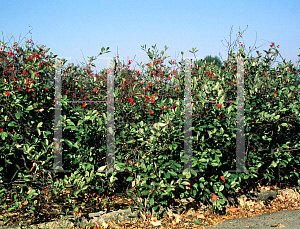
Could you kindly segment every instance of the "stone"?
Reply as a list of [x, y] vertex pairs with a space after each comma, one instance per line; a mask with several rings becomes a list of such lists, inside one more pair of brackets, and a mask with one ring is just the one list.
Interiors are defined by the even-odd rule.
[[[71, 215], [66, 216], [63, 218], [57, 221], [35, 224], [30, 225], [30, 229], [44, 229], [48, 228], [55, 229], [64, 229], [75, 228], [77, 225], [81, 228], [87, 225], [96, 224], [100, 226], [105, 228], [109, 225], [105, 222], [113, 221], [117, 223], [127, 220], [132, 221], [140, 218], [139, 212], [135, 210], [132, 214], [131, 212], [131, 208], [124, 210], [118, 209], [120, 210], [112, 211], [108, 210], [107, 212], [101, 211], [94, 213], [90, 213], [85, 216], [79, 217]], [[11, 226], [3, 226], [2, 229], [18, 229], [29, 228], [29, 227], [23, 226], [21, 227], [17, 225], [13, 225]]]

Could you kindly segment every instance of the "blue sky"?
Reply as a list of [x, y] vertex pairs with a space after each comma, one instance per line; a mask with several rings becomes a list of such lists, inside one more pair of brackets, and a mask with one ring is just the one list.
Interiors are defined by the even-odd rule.
[[[147, 49], [156, 44], [158, 51], [164, 51], [165, 44], [169, 48], [166, 52], [170, 57], [164, 63], [172, 67], [167, 61], [181, 56], [179, 52], [183, 51], [185, 57], [193, 57], [189, 50], [197, 47], [196, 57], [203, 58], [208, 55], [217, 56], [221, 55], [223, 60], [227, 60], [227, 50], [226, 39], [229, 43], [231, 26], [232, 30], [231, 43], [235, 40], [239, 31], [243, 31], [247, 28], [243, 36], [247, 54], [250, 48], [263, 46], [253, 50], [251, 54], [256, 57], [256, 50], [264, 54], [263, 50], [268, 50], [272, 41], [280, 46], [279, 50], [282, 57], [298, 66], [297, 62], [300, 51], [300, 27], [299, 23], [300, 7], [300, 0], [283, 1], [279, 0], [228, 1], [176, 1], [163, 0], [117, 1], [113, 0], [109, 1], [92, 0], [88, 1], [69, 0], [59, 1], [55, 0], [49, 1], [34, 0], [30, 1], [9, 0], [0, 2], [2, 10], [0, 15], [1, 27], [1, 33], [0, 40], [5, 42], [19, 42], [26, 34], [26, 38], [20, 43], [24, 48], [26, 39], [31, 39], [38, 45], [46, 45], [49, 51], [61, 57], [72, 57], [67, 63], [76, 63], [84, 62], [84, 58], [88, 63], [88, 57], [99, 55], [101, 47], [110, 47], [110, 52], [102, 57], [114, 57], [117, 53], [117, 45], [119, 56], [124, 58], [125, 64], [129, 60], [134, 60], [131, 69], [141, 69], [136, 62], [148, 63], [149, 59], [145, 51], [140, 48], [146, 44]], [[107, 68], [107, 59], [99, 59], [93, 62], [97, 67], [91, 69], [95, 72], [99, 72], [102, 68]], [[257, 40], [255, 44], [256, 33], [257, 31]], [[281, 57], [276, 60], [281, 62]]]

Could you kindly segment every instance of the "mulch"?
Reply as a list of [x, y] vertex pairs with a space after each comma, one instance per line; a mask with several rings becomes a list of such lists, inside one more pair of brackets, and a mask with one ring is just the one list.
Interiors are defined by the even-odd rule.
[[[173, 214], [169, 214], [165, 215], [162, 219], [158, 220], [157, 217], [148, 217], [144, 216], [143, 220], [139, 219], [132, 222], [126, 221], [119, 223], [113, 222], [115, 221], [107, 222], [107, 229], [124, 228], [158, 228], [163, 229], [176, 228], [207, 228], [211, 226], [219, 224], [227, 220], [237, 218], [247, 218], [268, 213], [272, 213], [285, 210], [293, 210], [300, 209], [300, 199], [296, 199], [294, 198], [290, 199], [286, 196], [284, 200], [278, 198], [268, 201], [267, 199], [265, 206], [259, 208], [255, 205], [251, 207], [252, 206], [231, 206], [226, 209], [226, 215], [222, 215], [215, 213], [209, 208], [205, 211], [200, 210], [196, 211], [192, 209], [185, 213], [180, 215]], [[278, 188], [275, 186], [264, 186], [259, 188], [259, 190], [284, 190]], [[102, 227], [96, 225], [92, 227], [89, 226], [81, 227], [84, 228], [102, 229]], [[76, 229], [82, 229], [77, 227]]]
[[[264, 206], [258, 208], [256, 205], [250, 206], [231, 206], [226, 209], [226, 215], [221, 215], [213, 212], [209, 206], [206, 210], [194, 209], [190, 209], [180, 215], [169, 213], [159, 220], [155, 217], [146, 216], [141, 213], [143, 219], [138, 219], [132, 222], [130, 221], [125, 221], [120, 223], [116, 223], [113, 221], [107, 223], [107, 229], [118, 228], [166, 228], [206, 228], [210, 226], [216, 225], [230, 219], [252, 217], [258, 215], [286, 210], [293, 210], [300, 209], [300, 199], [290, 198], [286, 196], [284, 200], [277, 198], [270, 201], [268, 199]], [[86, 207], [77, 212], [69, 212], [68, 214], [80, 216], [90, 213], [95, 212], [95, 204], [104, 203], [104, 198], [108, 198], [110, 203], [115, 203], [114, 208], [120, 208], [134, 204], [130, 198], [113, 194], [109, 197], [105, 196], [100, 196], [94, 193], [93, 194], [89, 194], [82, 196], [82, 201], [86, 203]], [[25, 220], [34, 224], [36, 220], [36, 215], [31, 215], [28, 213], [24, 213], [21, 208], [17, 216], [16, 213], [10, 213], [6, 211], [8, 209], [3, 209], [0, 215], [5, 216], [9, 219], [9, 223], [6, 225], [13, 225]], [[43, 218], [47, 220], [47, 221], [60, 218], [59, 212], [64, 209], [56, 209], [56, 214], [53, 210], [53, 206], [44, 207], [46, 206], [40, 204], [46, 200], [37, 203], [37, 205], [44, 213]], [[264, 186], [257, 189], [258, 190], [278, 190], [277, 186]], [[243, 191], [239, 190], [236, 194], [238, 196], [249, 193], [251, 191]], [[89, 228], [98, 229], [103, 227], [96, 225], [94, 226], [84, 226], [85, 229]], [[40, 192], [47, 195], [47, 190], [45, 189]], [[124, 205], [123, 199], [128, 200], [128, 204]], [[66, 195], [61, 195], [62, 201], [63, 201]], [[90, 200], [95, 198], [97, 199], [96, 203]], [[71, 191], [67, 189], [65, 194]], [[52, 198], [49, 195], [48, 198]]]

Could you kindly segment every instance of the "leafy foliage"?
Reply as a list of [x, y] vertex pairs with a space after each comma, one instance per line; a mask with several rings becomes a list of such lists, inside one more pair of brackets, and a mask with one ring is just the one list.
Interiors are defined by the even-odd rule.
[[211, 65], [213, 65], [217, 66], [221, 68], [223, 65], [222, 61], [217, 56], [213, 57], [210, 55], [208, 56], [207, 56], [203, 59], [205, 60], [199, 60], [195, 62], [199, 65], [197, 66], [200, 66], [200, 63], [204, 63], [205, 64], [213, 66]]
[[[116, 60], [115, 72], [118, 76], [114, 82], [115, 108], [115, 168], [124, 172], [98, 172], [106, 170], [106, 146], [107, 127], [106, 104], [80, 103], [73, 103], [69, 101], [106, 101], [108, 70], [104, 70], [96, 76], [90, 69], [69, 66], [62, 70], [64, 77], [62, 84], [62, 130], [63, 168], [72, 172], [55, 176], [45, 170], [53, 168], [54, 108], [55, 89], [49, 81], [40, 79], [50, 79], [49, 75], [55, 75], [55, 63], [52, 54], [44, 60], [32, 57], [32, 53], [42, 54], [44, 49], [24, 50], [24, 66], [18, 66], [12, 71], [14, 59], [9, 64], [0, 62], [4, 74], [0, 83], [0, 90], [4, 92], [0, 96], [1, 123], [0, 168], [1, 176], [9, 180], [11, 184], [0, 190], [1, 197], [8, 193], [7, 198], [1, 198], [3, 208], [8, 207], [7, 211], [17, 211], [22, 207], [32, 213], [37, 213], [37, 204], [43, 188], [48, 187], [48, 194], [57, 197], [67, 188], [71, 188], [70, 195], [66, 198], [69, 207], [61, 207], [61, 214], [67, 214], [70, 208], [79, 210], [81, 206], [72, 203], [72, 198], [96, 189], [103, 194], [115, 193], [120, 190], [128, 195], [143, 210], [158, 209], [158, 203], [167, 207], [174, 198], [192, 197], [197, 200], [213, 202], [217, 212], [222, 210], [224, 203], [223, 198], [230, 191], [259, 179], [270, 181], [275, 177], [276, 166], [282, 168], [282, 174], [288, 174], [283, 179], [293, 179], [300, 183], [298, 171], [295, 167], [299, 160], [299, 88], [293, 76], [297, 69], [289, 62], [272, 69], [266, 62], [271, 59], [268, 54], [260, 63], [258, 59], [244, 61], [245, 77], [245, 165], [250, 172], [227, 172], [235, 168], [236, 156], [236, 104], [230, 102], [215, 104], [202, 101], [235, 101], [237, 96], [237, 63], [232, 59], [225, 61], [223, 67], [200, 62], [191, 69], [192, 100], [196, 102], [192, 110], [193, 117], [192, 138], [193, 152], [191, 172], [184, 172], [184, 130], [185, 110], [184, 103], [185, 73], [173, 71], [176, 88], [165, 86], [158, 82], [154, 86], [150, 81], [154, 79], [168, 80], [171, 74], [168, 66], [162, 69], [160, 66], [166, 58], [163, 51], [159, 55], [154, 45], [153, 51], [147, 50], [152, 59], [143, 73], [130, 70]], [[15, 173], [20, 180], [26, 181], [26, 185], [16, 191], [9, 187], [16, 179]], [[237, 54], [231, 53], [233, 58], [242, 55], [246, 56], [241, 48]], [[146, 77], [145, 87], [138, 77]], [[103, 46], [100, 55], [109, 51]], [[8, 54], [4, 51], [1, 58], [6, 59]], [[76, 80], [79, 75], [82, 81]], [[62, 60], [63, 67], [66, 60]]]

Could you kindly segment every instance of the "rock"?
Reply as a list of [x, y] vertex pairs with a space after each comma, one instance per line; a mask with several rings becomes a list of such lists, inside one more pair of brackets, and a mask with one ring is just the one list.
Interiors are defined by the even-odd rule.
[[[140, 218], [139, 212], [135, 210], [132, 214], [130, 208], [125, 210], [109, 211], [106, 212], [102, 211], [88, 214], [87, 216], [79, 217], [71, 215], [65, 217], [57, 221], [49, 222], [38, 224], [33, 224], [29, 227], [33, 229], [44, 229], [48, 228], [55, 229], [64, 229], [75, 228], [77, 225], [81, 228], [87, 225], [95, 224], [105, 228], [109, 225], [105, 222], [115, 221], [117, 223], [127, 220], [130, 221]], [[6, 229], [18, 229], [29, 228], [25, 226], [20, 227], [19, 225], [13, 225], [11, 226], [5, 226], [1, 228]], [[115, 228], [118, 228], [120, 226], [115, 225]]]
[[98, 221], [98, 219], [102, 219], [106, 222], [113, 220], [117, 223], [127, 220], [130, 221], [132, 221], [140, 216], [137, 211], [131, 212], [131, 208], [129, 208], [125, 210], [121, 210], [108, 212], [104, 214], [103, 211], [96, 213], [90, 213], [88, 216], [88, 218], [93, 220], [94, 221]]
[[[30, 226], [31, 229], [39, 229], [54, 228], [69, 229], [67, 228], [73, 227], [75, 226], [73, 222], [72, 221], [74, 220], [75, 216], [66, 216], [66, 217], [57, 221], [43, 223], [36, 225], [30, 225]], [[14, 225], [12, 226], [5, 226], [1, 228], [18, 229], [29, 228], [29, 227], [23, 226]]]

